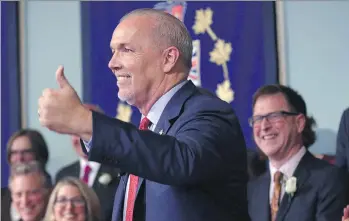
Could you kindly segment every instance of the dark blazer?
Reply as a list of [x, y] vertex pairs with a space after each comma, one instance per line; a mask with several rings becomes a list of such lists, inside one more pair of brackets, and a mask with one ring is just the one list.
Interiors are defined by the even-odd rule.
[[2, 187], [1, 190], [1, 220], [8, 221], [12, 220], [11, 219], [10, 213], [11, 203], [12, 202], [11, 198], [11, 194], [9, 189], [7, 188], [9, 187]]
[[[301, 160], [295, 171], [294, 175], [297, 179], [297, 189], [293, 197], [285, 193], [280, 204], [276, 220], [279, 221], [328, 221], [341, 220], [343, 213], [343, 209], [348, 203], [349, 185], [348, 178], [345, 172], [325, 161], [316, 158], [308, 151]], [[270, 221], [269, 187], [270, 185], [270, 171], [267, 171], [264, 175], [249, 183], [248, 190], [248, 205], [251, 221]]]
[[[165, 108], [154, 131], [141, 131], [133, 125], [93, 112], [93, 129], [92, 148], [89, 153], [90, 160], [105, 163], [119, 168], [123, 171], [137, 175], [140, 179], [134, 211], [134, 221], [142, 220], [151, 221], [243, 221], [248, 219], [247, 206], [247, 182], [246, 149], [243, 135], [238, 120], [229, 104], [204, 90], [198, 88], [190, 81], [175, 93]], [[122, 177], [115, 197], [113, 221], [122, 221], [124, 200], [128, 174]]]
[[[102, 164], [99, 169], [96, 177], [93, 184], [92, 188], [95, 192], [100, 200], [103, 220], [109, 221], [112, 217], [113, 204], [114, 200], [115, 193], [119, 183], [120, 179], [120, 170], [117, 168], [107, 166]], [[77, 161], [63, 168], [57, 173], [56, 178], [56, 183], [63, 178], [68, 176], [75, 177], [79, 178], [80, 172], [80, 163], [81, 162]], [[100, 176], [105, 173], [109, 174], [112, 178], [109, 184], [105, 185], [100, 183], [98, 180]]]
[[347, 108], [343, 113], [341, 119], [338, 132], [337, 135], [337, 140], [336, 159], [336, 165], [344, 169], [349, 172], [349, 108]]

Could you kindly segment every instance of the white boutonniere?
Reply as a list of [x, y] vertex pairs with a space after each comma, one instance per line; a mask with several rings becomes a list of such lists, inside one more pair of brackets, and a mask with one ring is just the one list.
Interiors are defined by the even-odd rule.
[[108, 185], [111, 181], [112, 179], [111, 175], [107, 173], [103, 173], [99, 178], [98, 180], [99, 182], [100, 183], [104, 185]]
[[285, 187], [285, 192], [291, 196], [292, 197], [293, 197], [295, 192], [296, 192], [297, 188], [297, 178], [293, 176], [288, 179], [287, 179]]

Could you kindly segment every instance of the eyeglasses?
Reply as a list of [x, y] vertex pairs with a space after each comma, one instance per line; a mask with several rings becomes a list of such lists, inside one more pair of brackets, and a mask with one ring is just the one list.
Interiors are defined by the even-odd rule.
[[268, 122], [273, 123], [277, 122], [283, 119], [283, 117], [288, 116], [294, 116], [299, 115], [299, 113], [283, 111], [277, 111], [279, 112], [274, 112], [264, 115], [257, 115], [252, 117], [248, 119], [249, 123], [250, 126], [252, 127], [259, 126], [263, 120], [265, 118]]
[[56, 199], [55, 204], [55, 205], [60, 206], [64, 206], [68, 205], [69, 202], [76, 207], [81, 207], [85, 205], [85, 200], [80, 197], [77, 197], [69, 199], [65, 197], [60, 197]]

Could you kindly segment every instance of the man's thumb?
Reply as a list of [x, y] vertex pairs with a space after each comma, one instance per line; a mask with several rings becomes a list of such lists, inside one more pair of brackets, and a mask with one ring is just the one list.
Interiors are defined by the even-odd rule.
[[70, 85], [64, 74], [64, 68], [63, 66], [59, 66], [59, 67], [56, 72], [56, 80], [59, 85], [60, 88], [64, 88], [65, 87], [70, 86]]

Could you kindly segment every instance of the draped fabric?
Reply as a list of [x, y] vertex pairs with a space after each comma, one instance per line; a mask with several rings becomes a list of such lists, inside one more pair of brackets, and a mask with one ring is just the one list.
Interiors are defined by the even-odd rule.
[[262, 85], [277, 82], [277, 58], [275, 16], [274, 2], [183, 2], [179, 3], [169, 2], [81, 2], [82, 26], [83, 58], [83, 97], [85, 101], [100, 105], [109, 116], [116, 117], [125, 121], [130, 121], [136, 125], [140, 120], [140, 114], [138, 110], [118, 101], [116, 79], [108, 68], [108, 62], [111, 57], [111, 53], [109, 45], [112, 34], [121, 17], [132, 10], [139, 8], [155, 8], [167, 11], [183, 21], [187, 27], [193, 39], [194, 50], [192, 62], [193, 66], [190, 77], [196, 85], [206, 88], [215, 93], [219, 97], [232, 105], [241, 123], [246, 141], [248, 147], [254, 147], [252, 136], [252, 131], [248, 124], [248, 118], [252, 113], [252, 94]]
[[6, 187], [8, 183], [9, 170], [8, 168], [6, 150], [6, 144], [10, 136], [16, 131], [20, 129], [21, 125], [20, 102], [20, 80], [19, 71], [18, 28], [18, 2], [7, 2], [2, 1], [1, 4], [1, 163], [1, 187]]

